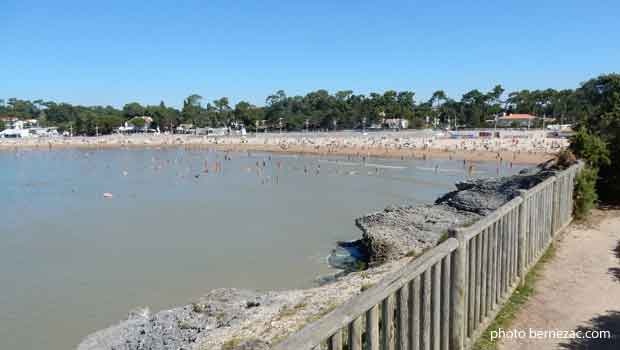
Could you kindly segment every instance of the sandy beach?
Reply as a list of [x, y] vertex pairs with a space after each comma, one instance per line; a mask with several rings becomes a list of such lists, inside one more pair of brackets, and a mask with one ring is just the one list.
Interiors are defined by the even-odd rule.
[[566, 139], [548, 138], [542, 131], [529, 131], [513, 132], [511, 136], [499, 138], [450, 138], [446, 136], [438, 136], [426, 131], [403, 131], [399, 132], [374, 132], [364, 134], [357, 132], [303, 133], [280, 133], [252, 134], [241, 136], [215, 136], [172, 134], [142, 134], [122, 135], [118, 134], [95, 137], [68, 137], [46, 138], [0, 139], [0, 150], [55, 148], [99, 148], [166, 147], [209, 148], [234, 151], [259, 151], [285, 153], [326, 155], [341, 155], [359, 157], [415, 158], [420, 159], [448, 159], [474, 161], [502, 161], [520, 164], [537, 164], [550, 158], [569, 143]]

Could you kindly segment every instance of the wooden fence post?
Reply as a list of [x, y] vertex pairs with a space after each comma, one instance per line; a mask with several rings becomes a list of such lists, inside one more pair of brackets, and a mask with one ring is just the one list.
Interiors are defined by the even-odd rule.
[[556, 216], [557, 209], [559, 206], [559, 200], [557, 194], [559, 190], [558, 179], [556, 176], [552, 176], [553, 180], [552, 186], [551, 207], [551, 230], [550, 235], [552, 238], [561, 225], [560, 219]]
[[454, 259], [452, 259], [453, 266], [451, 276], [451, 289], [450, 293], [451, 299], [451, 319], [450, 338], [451, 350], [465, 350], [465, 293], [466, 283], [465, 279], [466, 259], [467, 254], [465, 236], [463, 231], [459, 229], [450, 229], [450, 236], [458, 240], [458, 246], [454, 253]]
[[555, 236], [555, 233], [559, 230], [562, 225], [562, 220], [560, 217], [560, 188], [563, 188], [560, 185], [562, 178], [557, 178], [553, 183], [553, 205], [551, 209], [553, 224], [551, 227], [551, 236]]
[[519, 194], [523, 200], [519, 206], [519, 214], [518, 237], [518, 247], [517, 245], [518, 253], [518, 268], [519, 284], [523, 285], [527, 268], [526, 258], [527, 246], [527, 233], [528, 209], [527, 198], [528, 190], [519, 190]]

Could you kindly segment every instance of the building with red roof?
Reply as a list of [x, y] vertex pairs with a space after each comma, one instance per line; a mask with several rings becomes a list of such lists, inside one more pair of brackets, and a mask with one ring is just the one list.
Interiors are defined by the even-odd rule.
[[497, 120], [497, 125], [505, 127], [515, 126], [520, 127], [529, 127], [533, 125], [535, 120], [539, 118], [529, 114], [510, 114], [505, 116], [499, 117]]

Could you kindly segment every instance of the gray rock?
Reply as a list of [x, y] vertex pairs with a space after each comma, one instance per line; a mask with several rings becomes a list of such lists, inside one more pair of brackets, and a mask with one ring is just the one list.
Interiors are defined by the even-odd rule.
[[451, 227], [468, 224], [478, 219], [480, 215], [470, 212], [461, 212], [449, 206], [443, 205], [427, 205], [415, 207], [393, 207], [387, 208], [382, 212], [372, 214], [356, 219], [356, 225], [363, 231], [363, 236], [359, 243], [365, 249], [369, 266], [375, 266], [384, 262], [401, 258], [407, 255], [417, 255], [434, 246]]
[[457, 189], [437, 199], [434, 205], [429, 205], [413, 207], [387, 207], [384, 211], [368, 215], [357, 219], [356, 224], [363, 232], [363, 238], [356, 242], [358, 250], [363, 251], [366, 256], [360, 259], [372, 266], [409, 255], [417, 255], [427, 249], [436, 245], [442, 237], [450, 228], [470, 224], [487, 215], [519, 195], [519, 189], [529, 189], [555, 174], [555, 164], [550, 161], [533, 168], [527, 169], [516, 175], [507, 177], [479, 179], [464, 181], [456, 184]]
[[549, 170], [539, 170], [532, 173], [528, 172], [512, 176], [499, 178], [477, 179], [460, 182], [456, 184], [457, 190], [449, 193], [436, 200], [435, 204], [443, 204], [462, 211], [476, 213], [482, 215], [487, 215], [515, 197], [519, 195], [519, 190], [532, 188], [556, 172]]
[[79, 350], [107, 349], [112, 350], [138, 350], [142, 349], [163, 350], [192, 349], [208, 331], [223, 327], [233, 327], [250, 314], [259, 310], [263, 306], [277, 302], [273, 294], [235, 289], [217, 289], [200, 298], [198, 302], [181, 307], [162, 311], [152, 315], [146, 310], [131, 312], [127, 320], [117, 325], [95, 333], [85, 338], [78, 347]]

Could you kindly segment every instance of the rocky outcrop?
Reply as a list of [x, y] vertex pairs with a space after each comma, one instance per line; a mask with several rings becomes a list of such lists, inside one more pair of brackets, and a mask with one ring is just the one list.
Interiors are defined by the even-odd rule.
[[108, 328], [94, 333], [85, 338], [78, 347], [78, 350], [227, 350], [266, 350], [273, 343], [334, 309], [339, 305], [377, 282], [388, 273], [401, 267], [408, 261], [403, 260], [393, 261], [369, 270], [331, 276], [322, 286], [311, 289], [262, 292], [234, 289], [215, 289], [193, 303], [152, 314], [146, 308], [131, 312], [127, 320]]
[[356, 223], [363, 233], [362, 239], [354, 242], [347, 242], [349, 252], [353, 245], [363, 261], [372, 266], [407, 256], [414, 256], [436, 245], [447, 233], [450, 228], [471, 224], [519, 195], [519, 190], [531, 188], [556, 173], [554, 162], [547, 162], [535, 167], [527, 169], [516, 175], [507, 177], [469, 180], [457, 183], [455, 191], [448, 193], [436, 200], [435, 204], [412, 207], [388, 207], [384, 211], [375, 213], [356, 219]]
[[481, 217], [477, 213], [459, 211], [447, 205], [426, 205], [413, 207], [388, 207], [384, 211], [372, 214], [356, 219], [356, 225], [363, 231], [363, 238], [358, 242], [366, 253], [366, 261], [372, 266], [407, 256], [417, 256], [427, 249], [435, 246], [451, 227], [469, 224]]
[[519, 190], [528, 189], [533, 187], [555, 173], [553, 169], [544, 165], [531, 169], [527, 169], [523, 172], [514, 176], [498, 178], [484, 179], [477, 179], [460, 182], [456, 184], [457, 190], [449, 193], [436, 200], [435, 204], [440, 204], [447, 205], [460, 211], [475, 213], [482, 215], [487, 215], [515, 197], [519, 195]]
[[[181, 349], [200, 349], [200, 342], [207, 333], [218, 329], [238, 327], [242, 322], [258, 315], [268, 315], [278, 313], [283, 306], [296, 302], [299, 297], [299, 293], [291, 292], [276, 292], [262, 293], [248, 290], [230, 289], [215, 289], [195, 302], [184, 306], [151, 314], [148, 309], [144, 309], [131, 312], [127, 320], [116, 326], [94, 333], [83, 340], [77, 349], [82, 350], [109, 349], [114, 350], [134, 350], [141, 349], [158, 350]], [[227, 345], [232, 349], [250, 349], [249, 344], [259, 344], [250, 338], [235, 342], [231, 342]]]

